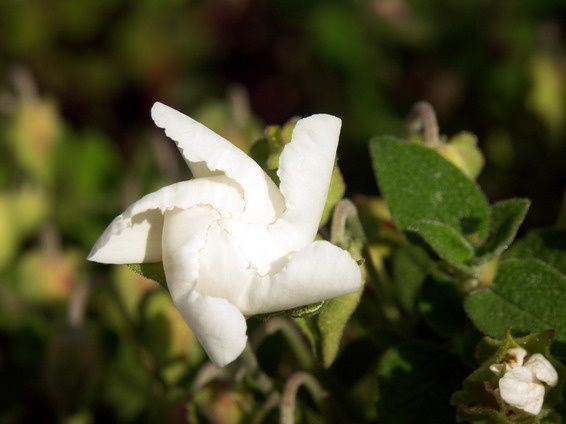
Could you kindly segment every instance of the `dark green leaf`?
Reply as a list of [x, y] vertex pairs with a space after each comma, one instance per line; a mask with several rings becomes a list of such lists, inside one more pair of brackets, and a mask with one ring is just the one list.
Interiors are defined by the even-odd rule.
[[411, 225], [408, 230], [415, 232], [424, 239], [431, 248], [437, 253], [439, 257], [452, 264], [458, 264], [467, 262], [474, 256], [474, 249], [470, 243], [456, 230], [450, 226], [436, 221], [428, 220], [420, 220]]
[[449, 226], [464, 235], [473, 242], [480, 242], [487, 238], [489, 231], [489, 207], [487, 201], [477, 185], [468, 178], [456, 167], [433, 150], [421, 145], [412, 144], [390, 137], [381, 137], [371, 140], [370, 147], [373, 163], [379, 186], [387, 202], [396, 225], [403, 231], [420, 220], [433, 220]]
[[466, 311], [474, 323], [483, 333], [493, 337], [502, 337], [507, 327], [511, 327], [514, 331], [520, 334], [551, 329], [556, 330], [556, 355], [566, 356], [566, 315], [565, 311], [566, 299], [566, 277], [544, 262], [532, 259], [509, 259], [501, 263], [497, 276], [490, 287], [471, 294], [465, 302]]
[[566, 276], [566, 230], [545, 229], [531, 232], [524, 238], [516, 243], [505, 255], [506, 258], [535, 258], [545, 262], [559, 271]]
[[479, 249], [478, 253], [479, 261], [483, 262], [501, 254], [505, 250], [506, 250], [514, 239], [518, 230], [526, 215], [530, 205], [530, 201], [526, 199], [510, 199], [494, 204], [491, 209], [491, 235], [489, 240]]
[[420, 344], [413, 344], [387, 350], [381, 360], [378, 371], [379, 396], [378, 405], [378, 412], [379, 422], [385, 424], [431, 424], [454, 423], [455, 410], [449, 404], [450, 395], [458, 388], [464, 375], [464, 371], [456, 358], [442, 350], [430, 345]]

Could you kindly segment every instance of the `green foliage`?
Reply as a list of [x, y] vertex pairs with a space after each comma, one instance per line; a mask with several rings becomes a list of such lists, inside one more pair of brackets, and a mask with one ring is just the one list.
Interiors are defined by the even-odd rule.
[[478, 250], [479, 261], [485, 261], [499, 255], [507, 249], [516, 236], [517, 232], [525, 217], [531, 202], [526, 199], [511, 199], [494, 204], [491, 208], [491, 234], [489, 240], [482, 246]]
[[473, 243], [479, 243], [487, 238], [489, 230], [489, 207], [483, 194], [478, 187], [457, 168], [433, 150], [421, 145], [408, 143], [391, 137], [374, 138], [370, 143], [370, 150], [378, 184], [389, 206], [393, 218], [399, 229], [405, 230], [422, 220], [437, 222], [450, 227]]
[[449, 263], [454, 264], [459, 264], [468, 262], [474, 255], [474, 248], [466, 239], [462, 234], [450, 226], [436, 221], [426, 220], [422, 220], [416, 222], [408, 227], [408, 230], [416, 233], [424, 239], [440, 257]]
[[566, 276], [566, 230], [545, 229], [531, 232], [523, 239], [517, 242], [507, 253], [505, 257], [510, 258], [519, 258], [523, 259], [532, 258], [540, 260], [546, 263]]
[[566, 354], [566, 316], [563, 312], [566, 301], [566, 277], [547, 264], [535, 259], [507, 259], [501, 263], [496, 277], [491, 286], [485, 289], [474, 292], [467, 298], [465, 304], [466, 310], [475, 325], [484, 333], [493, 337], [502, 337], [506, 329], [510, 327], [519, 334], [552, 329], [556, 331], [555, 353], [563, 358]]
[[322, 215], [319, 226], [321, 227], [327, 224], [335, 207], [338, 203], [344, 197], [346, 190], [346, 186], [341, 172], [337, 164], [336, 164], [333, 169], [332, 175], [327, 197]]
[[[313, 317], [301, 317], [297, 322], [300, 328], [308, 338], [312, 349], [326, 368], [330, 367], [338, 355], [341, 340], [347, 323], [360, 301], [363, 291], [363, 287], [356, 292], [325, 301]], [[349, 200], [344, 200], [336, 206], [333, 218], [331, 240], [337, 245], [350, 252], [354, 259], [361, 259], [366, 240], [354, 205]], [[365, 269], [362, 265], [362, 277], [365, 281]]]

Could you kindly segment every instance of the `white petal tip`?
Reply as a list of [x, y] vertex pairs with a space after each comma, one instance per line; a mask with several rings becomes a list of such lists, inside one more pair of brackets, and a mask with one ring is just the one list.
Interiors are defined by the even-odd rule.
[[215, 352], [215, 354], [211, 354], [210, 352], [207, 352], [211, 361], [217, 366], [222, 368], [228, 365], [236, 360], [242, 353], [247, 343], [248, 339], [246, 335], [240, 342], [238, 346], [234, 346], [229, 350], [219, 352]]
[[172, 119], [180, 118], [186, 118], [184, 114], [160, 102], [155, 102], [151, 109], [151, 116], [154, 122], [158, 127], [162, 128], [166, 128], [170, 124]]

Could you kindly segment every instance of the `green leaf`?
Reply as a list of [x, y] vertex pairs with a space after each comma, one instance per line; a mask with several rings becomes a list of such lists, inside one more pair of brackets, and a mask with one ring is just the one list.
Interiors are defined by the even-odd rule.
[[556, 337], [555, 354], [566, 357], [566, 316], [564, 308], [566, 304], [566, 277], [545, 263], [534, 259], [508, 259], [501, 263], [496, 278], [490, 287], [473, 293], [466, 299], [465, 309], [477, 328], [485, 334], [494, 337], [502, 337], [507, 327], [511, 327], [516, 332], [520, 334], [551, 329], [556, 330]]
[[346, 186], [341, 172], [337, 164], [333, 169], [332, 175], [328, 192], [324, 208], [320, 222], [319, 227], [324, 226], [328, 221], [334, 208], [337, 204], [344, 196], [346, 190]]
[[429, 220], [448, 225], [474, 242], [481, 242], [487, 238], [489, 231], [489, 206], [485, 197], [479, 188], [455, 166], [433, 150], [421, 145], [408, 143], [391, 137], [379, 137], [370, 141], [370, 150], [379, 187], [387, 202], [396, 225], [403, 231], [419, 221]]
[[566, 276], [566, 230], [544, 229], [530, 232], [525, 238], [517, 242], [505, 255], [506, 258], [535, 258], [545, 262]]
[[358, 306], [363, 290], [363, 288], [356, 292], [326, 301], [323, 307], [317, 317], [317, 322], [321, 337], [320, 344], [320, 353], [323, 365], [328, 368], [334, 361], [337, 355], [344, 330], [350, 317]]
[[494, 204], [491, 209], [491, 235], [489, 239], [478, 251], [478, 261], [484, 262], [500, 254], [509, 247], [513, 240], [528, 211], [530, 205], [530, 201], [526, 199], [511, 199]]
[[378, 372], [379, 395], [378, 404], [378, 419], [381, 424], [428, 424], [453, 423], [455, 411], [449, 404], [450, 395], [459, 387], [461, 381], [465, 374], [458, 360], [444, 350], [431, 345], [421, 344], [411, 344], [387, 350], [380, 361]]
[[165, 274], [163, 269], [163, 265], [160, 261], [156, 263], [127, 264], [127, 266], [133, 271], [143, 276], [156, 282], [166, 290], [168, 290], [166, 280]]
[[[304, 317], [296, 321], [309, 340], [314, 351], [325, 367], [329, 367], [334, 361], [338, 353], [343, 333], [349, 319], [359, 304], [364, 287], [356, 292], [325, 301], [319, 311], [318, 315], [311, 317]], [[335, 207], [331, 229], [331, 242], [348, 251], [355, 260], [362, 258], [362, 250], [366, 241], [365, 235], [355, 207], [349, 200], [344, 199]], [[365, 269], [362, 265], [362, 277], [365, 281]]]
[[423, 238], [432, 249], [437, 253], [439, 257], [452, 264], [460, 264], [469, 261], [474, 255], [474, 249], [470, 243], [456, 230], [450, 226], [436, 221], [428, 220], [420, 220], [409, 226], [408, 230], [416, 233]]

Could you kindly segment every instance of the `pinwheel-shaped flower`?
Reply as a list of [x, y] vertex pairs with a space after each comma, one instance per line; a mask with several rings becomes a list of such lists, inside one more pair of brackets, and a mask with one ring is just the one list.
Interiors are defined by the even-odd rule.
[[195, 178], [165, 187], [138, 200], [112, 222], [94, 246], [89, 256], [90, 260], [103, 263], [125, 264], [162, 261], [168, 285], [173, 301], [214, 363], [223, 367], [239, 356], [247, 343], [245, 316], [285, 310], [353, 292], [361, 286], [360, 268], [348, 253], [326, 241], [314, 241], [326, 198], [333, 169], [341, 122], [338, 118], [328, 115], [316, 115], [297, 121], [290, 143], [286, 145], [280, 157], [279, 188], [253, 160], [226, 140], [187, 116], [161, 103], [155, 103], [151, 110], [152, 118], [178, 146]]

